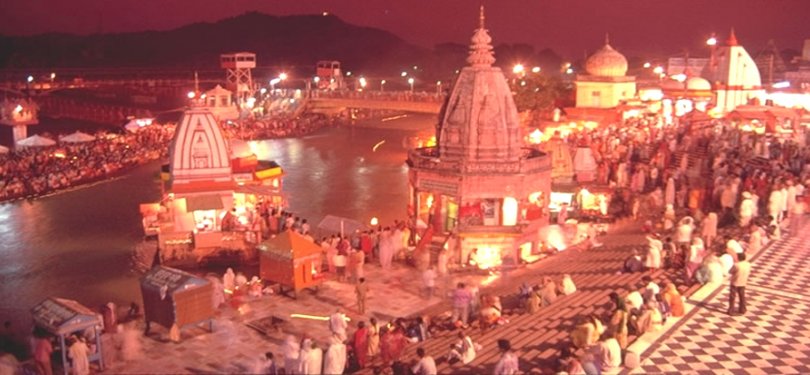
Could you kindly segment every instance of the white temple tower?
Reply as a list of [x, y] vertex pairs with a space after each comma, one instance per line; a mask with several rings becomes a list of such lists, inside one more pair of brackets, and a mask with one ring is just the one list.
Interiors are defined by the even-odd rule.
[[479, 28], [475, 30], [471, 43], [468, 65], [462, 69], [446, 104], [437, 129], [437, 146], [413, 149], [409, 153], [410, 219], [416, 228], [428, 227], [434, 235], [445, 236], [450, 235], [458, 239], [451, 251], [452, 256], [464, 263], [473, 256], [481, 268], [495, 267], [502, 262], [523, 260], [539, 247], [539, 230], [549, 222], [546, 209], [551, 187], [551, 159], [543, 152], [526, 146], [521, 135], [518, 114], [506, 79], [500, 68], [491, 66], [495, 62], [490, 37], [484, 26], [484, 15], [482, 6]]
[[710, 78], [714, 83], [716, 98], [715, 112], [722, 114], [732, 111], [736, 106], [748, 104], [753, 99], [761, 100], [765, 94], [762, 88], [760, 73], [755, 62], [748, 53], [738, 42], [733, 29], [732, 29], [725, 45], [715, 48], [710, 69]]

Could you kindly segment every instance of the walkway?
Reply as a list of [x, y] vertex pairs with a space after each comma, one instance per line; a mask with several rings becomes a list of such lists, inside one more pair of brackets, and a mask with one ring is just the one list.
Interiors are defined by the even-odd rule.
[[805, 219], [806, 223], [796, 236], [780, 240], [753, 257], [751, 278], [746, 289], [747, 305], [747, 315], [735, 317], [726, 315], [728, 300], [728, 287], [726, 282], [672, 329], [655, 342], [642, 356], [642, 363], [638, 373], [676, 372], [681, 373], [707, 373], [810, 374], [810, 282], [810, 221]]

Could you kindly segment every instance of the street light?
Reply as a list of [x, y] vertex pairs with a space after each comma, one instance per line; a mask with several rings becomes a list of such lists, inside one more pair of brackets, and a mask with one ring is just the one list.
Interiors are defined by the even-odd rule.
[[512, 72], [517, 75], [525, 72], [525, 67], [521, 64], [517, 64], [513, 67]]
[[51, 83], [53, 83], [56, 77], [56, 73], [54, 72], [53, 71], [50, 75], [50, 79]]
[[363, 88], [364, 90], [367, 85], [367, 81], [364, 77], [360, 77], [359, 80], [358, 80], [361, 87], [361, 91]]
[[195, 98], [196, 94], [194, 91], [189, 91], [187, 94], [187, 96], [190, 100], [191, 99]]
[[410, 77], [412, 78], [408, 78], [408, 82], [410, 86], [410, 91], [413, 92], [414, 90], [414, 78]]
[[380, 91], [383, 92], [384, 92], [384, 87], [386, 83], [386, 81], [384, 78], [382, 81], [381, 79], [380, 86]]
[[271, 92], [274, 92], [275, 90], [275, 85], [282, 81], [281, 80], [280, 78], [275, 78], [271, 80], [270, 79], [269, 83], [271, 86]]
[[707, 39], [706, 44], [709, 46], [716, 46], [717, 44], [717, 40], [715, 36], [711, 36], [711, 37]]
[[27, 78], [27, 82], [30, 83], [32, 83], [34, 81], [34, 77], [31, 75], [30, 74]]
[[535, 73], [535, 74], [540, 72], [541, 71], [541, 67], [537, 66], [536, 66], [534, 67], [533, 67], [531, 71], [533, 72], [531, 73]]
[[282, 81], [286, 80], [288, 77], [287, 73], [282, 72], [282, 73], [279, 74], [278, 78]]
[[402, 73], [401, 71], [401, 76], [404, 77], [405, 77], [409, 74], [405, 71], [403, 71]]
[[651, 63], [649, 62], [645, 62], [643, 65], [644, 68], [649, 68], [651, 67]]
[[441, 81], [437, 81], [436, 83], [437, 89], [437, 96], [440, 96], [442, 91], [441, 89], [442, 87], [442, 83]]

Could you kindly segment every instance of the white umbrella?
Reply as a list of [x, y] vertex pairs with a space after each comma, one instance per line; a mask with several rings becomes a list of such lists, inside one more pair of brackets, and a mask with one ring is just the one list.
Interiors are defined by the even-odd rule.
[[20, 147], [38, 147], [51, 146], [57, 144], [54, 140], [44, 137], [37, 135], [33, 135], [33, 136], [17, 141], [16, 145]]
[[88, 142], [95, 140], [95, 136], [87, 134], [79, 131], [73, 133], [59, 138], [61, 142], [73, 143], [77, 143]]
[[0, 154], [8, 153], [10, 151], [9, 148], [8, 148], [4, 146], [0, 145]]

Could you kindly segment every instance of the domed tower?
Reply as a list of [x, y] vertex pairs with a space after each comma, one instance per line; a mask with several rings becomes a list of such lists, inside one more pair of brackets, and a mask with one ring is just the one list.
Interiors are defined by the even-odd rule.
[[576, 89], [576, 106], [588, 108], [610, 108], [615, 107], [622, 101], [633, 98], [636, 93], [635, 77], [626, 75], [628, 68], [627, 58], [612, 47], [606, 37], [605, 44], [602, 48], [587, 59], [585, 66], [586, 74], [577, 76], [575, 83]]
[[491, 39], [484, 25], [484, 15], [482, 6], [479, 25], [472, 38], [467, 66], [461, 70], [437, 128], [437, 146], [410, 150], [408, 159], [410, 192], [409, 217], [422, 238], [430, 238], [423, 230], [429, 230], [434, 239], [453, 237], [459, 238], [450, 249], [455, 259], [469, 260], [474, 253], [481, 268], [496, 266], [505, 258], [517, 261], [524, 252], [530, 252], [538, 246], [539, 231], [548, 221], [546, 210], [550, 193], [550, 158], [538, 150], [525, 146], [521, 134], [517, 111], [505, 77], [500, 68], [491, 66], [495, 60], [492, 50]]
[[457, 161], [464, 164], [483, 162], [515, 162], [520, 158], [523, 141], [521, 135], [518, 115], [511, 91], [501, 69], [492, 65], [495, 61], [492, 50], [491, 38], [484, 26], [483, 12], [480, 17], [480, 25], [472, 37], [470, 51], [467, 61], [469, 65], [461, 70], [441, 120], [438, 137], [439, 153], [443, 159]]

